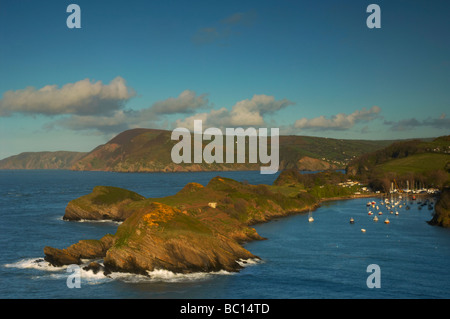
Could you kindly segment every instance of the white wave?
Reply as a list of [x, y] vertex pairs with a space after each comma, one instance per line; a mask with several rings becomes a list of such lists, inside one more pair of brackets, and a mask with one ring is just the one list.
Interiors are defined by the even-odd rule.
[[[99, 272], [95, 274], [92, 270], [87, 270], [87, 271], [82, 268], [85, 266], [80, 265], [80, 275], [81, 285], [94, 285], [103, 283], [112, 280], [111, 278], [104, 275], [103, 272]], [[51, 279], [60, 280], [67, 280], [68, 276], [72, 274], [65, 271], [57, 273], [52, 273], [48, 276], [45, 277], [50, 277]], [[45, 276], [37, 276], [33, 279], [43, 279], [41, 278]]]
[[[84, 270], [83, 268], [89, 264], [92, 260], [82, 260], [80, 267], [80, 275], [82, 283], [87, 284], [98, 284], [112, 280], [117, 280], [128, 283], [146, 283], [159, 282], [174, 283], [200, 281], [207, 280], [214, 276], [233, 275], [236, 273], [223, 270], [213, 272], [177, 273], [162, 269], [158, 269], [147, 272], [147, 276], [138, 274], [115, 272], [105, 275], [102, 270], [95, 274], [92, 270]], [[69, 275], [66, 271], [68, 266], [57, 267], [53, 266], [42, 258], [28, 258], [9, 264], [3, 265], [8, 268], [29, 269], [36, 269], [51, 273], [40, 276], [34, 276], [33, 279], [40, 279], [44, 277], [61, 280], [65, 279]], [[262, 261], [258, 259], [249, 259], [237, 261], [243, 267], [256, 264]], [[103, 265], [99, 260], [99, 265]]]
[[111, 278], [125, 282], [129, 283], [158, 282], [176, 283], [185, 282], [199, 281], [206, 280], [214, 276], [221, 275], [233, 275], [234, 273], [223, 270], [215, 272], [199, 272], [183, 274], [184, 273], [175, 273], [167, 270], [161, 269], [155, 269], [155, 270], [147, 272], [147, 276], [143, 275], [139, 275], [128, 273], [113, 273], [109, 275]]
[[34, 269], [48, 271], [52, 271], [54, 272], [63, 270], [67, 268], [67, 266], [57, 267], [53, 266], [42, 258], [29, 258], [27, 259], [23, 259], [11, 264], [5, 264], [4, 267], [8, 268], [29, 269]]
[[255, 258], [251, 258], [247, 259], [240, 259], [236, 261], [241, 267], [246, 267], [251, 266], [262, 263], [263, 261], [261, 259]]
[[85, 270], [81, 267], [81, 274], [80, 272], [82, 283], [93, 285], [96, 284], [100, 284], [106, 281], [108, 281], [112, 280], [112, 278], [104, 275], [103, 271], [98, 271], [100, 272], [95, 273], [91, 270]]
[[[67, 265], [59, 267], [53, 266], [42, 258], [30, 258], [26, 259], [22, 259], [14, 263], [6, 264], [3, 266], [7, 268], [28, 269], [33, 269], [45, 271], [50, 273], [50, 276], [48, 273], [40, 276], [36, 275], [33, 276], [32, 279], [37, 279], [48, 278], [60, 280], [65, 280], [69, 274], [66, 270], [68, 267]], [[104, 282], [111, 279], [103, 274], [101, 271], [95, 274], [92, 270], [84, 270], [83, 267], [87, 266], [92, 260], [82, 260], [82, 264], [79, 265], [80, 269], [80, 276], [82, 283], [87, 284], [96, 284]]]
[[123, 223], [122, 221], [104, 220], [93, 220], [85, 219], [81, 219], [74, 222], [87, 223], [108, 223], [115, 224], [119, 225]]

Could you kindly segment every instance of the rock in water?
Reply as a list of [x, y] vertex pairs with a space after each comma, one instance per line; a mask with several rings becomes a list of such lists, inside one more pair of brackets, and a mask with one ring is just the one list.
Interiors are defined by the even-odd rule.
[[59, 249], [51, 247], [45, 247], [44, 250], [45, 257], [44, 259], [54, 266], [61, 266], [73, 264], [80, 264], [82, 259], [88, 259], [101, 258], [105, 257], [107, 250], [113, 245], [114, 241], [114, 236], [110, 234], [107, 234], [99, 240], [82, 240], [77, 243], [72, 245], [65, 249]]
[[[83, 240], [63, 250], [49, 247], [44, 248], [46, 259], [54, 265], [80, 263], [80, 259], [98, 259], [103, 258], [105, 271], [127, 272], [147, 275], [149, 271], [160, 269], [168, 270], [176, 273], [207, 272], [222, 270], [237, 271], [242, 267], [237, 261], [253, 258], [258, 258], [241, 246], [244, 242], [263, 239], [250, 225], [310, 209], [317, 204], [316, 199], [311, 195], [304, 193], [287, 196], [264, 185], [251, 185], [220, 177], [215, 177], [205, 186], [194, 183], [189, 183], [175, 195], [156, 199], [146, 199], [140, 195], [123, 189], [103, 186], [95, 187], [92, 193], [71, 201], [67, 207], [65, 219], [117, 219], [125, 221], [118, 227], [116, 235], [107, 235], [99, 240]], [[101, 271], [95, 263], [87, 268], [93, 271]]]

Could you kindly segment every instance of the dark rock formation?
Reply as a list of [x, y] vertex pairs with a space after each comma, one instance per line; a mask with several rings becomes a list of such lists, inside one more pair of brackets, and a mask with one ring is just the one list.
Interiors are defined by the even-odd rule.
[[435, 212], [432, 219], [428, 222], [429, 224], [434, 225], [441, 226], [446, 228], [450, 228], [450, 188], [448, 187], [444, 188], [440, 195], [439, 199], [435, 206]]
[[77, 243], [72, 245], [65, 249], [59, 249], [51, 247], [45, 247], [44, 250], [45, 257], [44, 259], [54, 266], [60, 266], [74, 264], [80, 264], [82, 259], [88, 259], [101, 258], [105, 257], [107, 250], [113, 245], [114, 241], [114, 236], [110, 234], [107, 234], [99, 240], [82, 240]]

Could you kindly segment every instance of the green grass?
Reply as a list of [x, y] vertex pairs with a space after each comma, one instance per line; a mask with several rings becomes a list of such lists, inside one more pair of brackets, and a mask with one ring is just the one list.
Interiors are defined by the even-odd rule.
[[108, 205], [117, 203], [124, 200], [129, 199], [133, 201], [139, 201], [145, 199], [144, 197], [132, 191], [131, 191], [116, 187], [97, 186], [94, 189], [93, 193], [96, 194], [92, 201], [94, 203], [98, 205]]
[[434, 153], [421, 153], [399, 159], [391, 160], [385, 163], [378, 165], [377, 168], [379, 168], [384, 172], [395, 172], [399, 174], [414, 173], [419, 173], [436, 170], [442, 169], [443, 170], [446, 164], [446, 163], [450, 161], [450, 154]]

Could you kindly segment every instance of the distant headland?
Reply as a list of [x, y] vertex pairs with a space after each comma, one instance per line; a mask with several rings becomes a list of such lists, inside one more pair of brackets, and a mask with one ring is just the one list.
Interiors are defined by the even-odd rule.
[[[119, 134], [106, 143], [95, 148], [91, 151], [86, 153], [62, 151], [56, 152], [26, 152], [0, 160], [0, 169], [60, 169], [90, 171], [137, 172], [166, 172], [259, 170], [262, 163], [251, 163], [247, 160], [243, 163], [227, 163], [224, 159], [222, 163], [174, 163], [171, 158], [171, 150], [177, 142], [171, 139], [171, 131], [139, 128], [125, 131]], [[393, 143], [393, 140], [349, 140], [292, 135], [279, 137], [279, 170], [294, 168], [301, 170], [316, 171], [330, 169], [344, 169], [349, 162], [363, 154], [381, 149]]]

